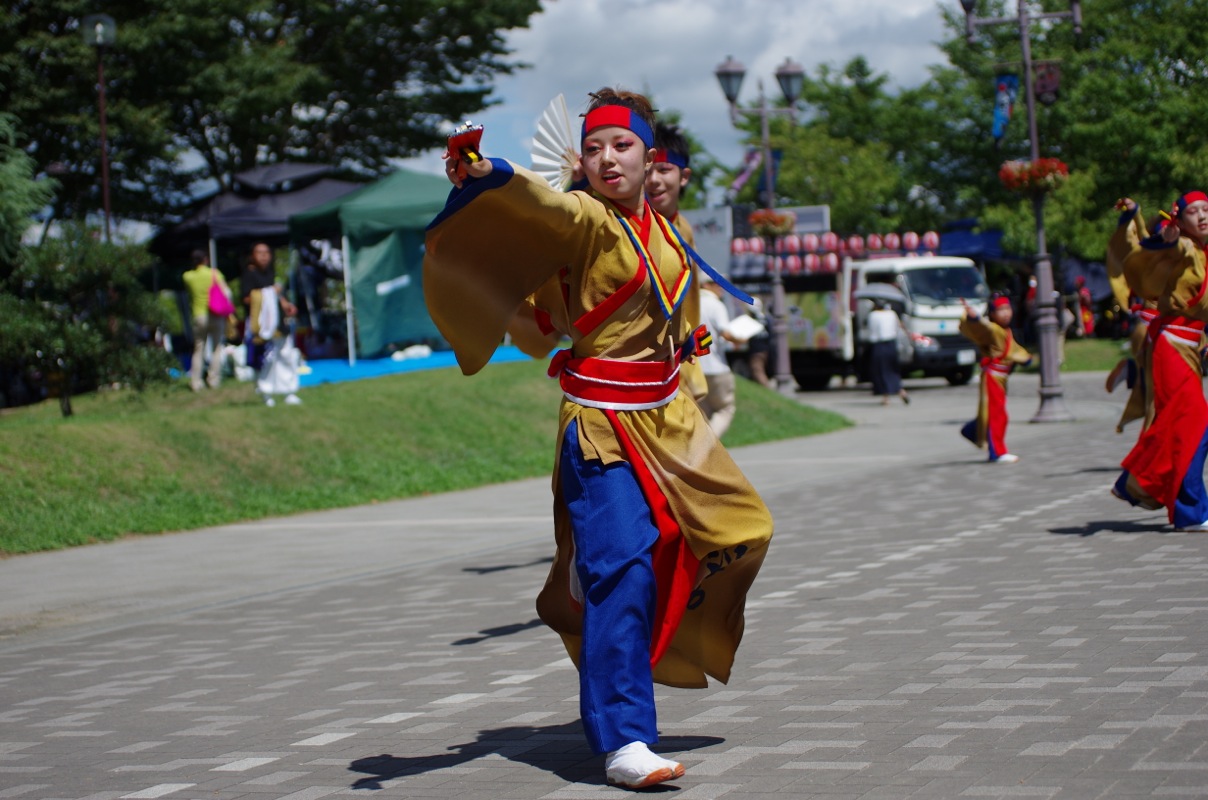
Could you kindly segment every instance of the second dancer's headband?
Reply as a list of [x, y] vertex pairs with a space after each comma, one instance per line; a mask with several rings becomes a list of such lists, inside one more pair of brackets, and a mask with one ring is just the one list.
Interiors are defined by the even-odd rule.
[[669, 163], [681, 169], [687, 169], [689, 165], [688, 159], [684, 156], [678, 153], [670, 151], [666, 148], [658, 148], [654, 159], [655, 163]]

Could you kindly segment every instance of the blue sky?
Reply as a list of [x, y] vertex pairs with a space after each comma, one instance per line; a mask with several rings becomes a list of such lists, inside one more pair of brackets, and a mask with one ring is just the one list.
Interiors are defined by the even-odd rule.
[[[508, 33], [514, 59], [534, 65], [497, 81], [495, 97], [503, 102], [471, 120], [486, 125], [482, 151], [529, 166], [529, 145], [536, 121], [552, 97], [564, 93], [572, 116], [582, 113], [589, 92], [607, 84], [652, 94], [659, 108], [679, 110], [685, 125], [715, 157], [730, 165], [742, 160], [741, 138], [730, 122], [726, 103], [713, 73], [717, 65], [730, 55], [748, 67], [739, 102], [754, 102], [760, 77], [768, 94], [779, 95], [773, 72], [789, 56], [812, 74], [821, 62], [840, 67], [856, 55], [863, 55], [877, 73], [887, 73], [893, 86], [916, 86], [927, 78], [927, 67], [945, 60], [935, 44], [943, 37], [941, 6], [936, 0], [591, 0], [543, 0], [544, 11], [532, 17], [530, 28]], [[438, 153], [432, 152], [406, 162], [413, 169], [444, 173]], [[960, 9], [957, 0], [947, 0], [953, 9]]]

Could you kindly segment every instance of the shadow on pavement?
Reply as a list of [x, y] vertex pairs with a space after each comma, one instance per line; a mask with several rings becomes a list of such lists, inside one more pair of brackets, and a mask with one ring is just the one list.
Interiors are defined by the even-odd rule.
[[463, 638], [451, 643], [455, 646], [461, 646], [475, 644], [494, 638], [511, 635], [535, 628], [543, 627], [543, 624], [540, 619], [535, 618], [525, 623], [515, 623], [479, 631], [480, 636]]
[[1113, 520], [1111, 521], [1091, 521], [1081, 526], [1049, 529], [1051, 534], [1065, 535], [1090, 536], [1100, 533], [1115, 533], [1132, 534], [1153, 533], [1164, 534], [1173, 532], [1165, 523], [1157, 522], [1147, 523], [1127, 521]]
[[525, 564], [512, 564], [478, 567], [469, 567], [463, 568], [462, 572], [469, 572], [481, 575], [485, 575], [497, 572], [526, 568], [536, 566], [543, 564], [548, 564], [553, 562], [553, 556], [541, 558]]
[[[495, 755], [551, 773], [569, 783], [604, 785], [603, 758], [592, 753], [585, 740], [580, 722], [576, 722], [542, 727], [526, 726], [512, 726], [480, 731], [476, 740], [451, 747], [446, 754], [403, 757], [386, 754], [358, 759], [351, 762], [348, 768], [351, 772], [365, 774], [351, 785], [353, 789], [380, 790], [383, 782], [460, 766], [485, 756]], [[657, 752], [670, 754], [713, 746], [726, 741], [720, 737], [702, 736], [672, 736], [662, 738], [659, 744], [651, 748]], [[656, 787], [665, 791], [677, 789], [673, 784]]]

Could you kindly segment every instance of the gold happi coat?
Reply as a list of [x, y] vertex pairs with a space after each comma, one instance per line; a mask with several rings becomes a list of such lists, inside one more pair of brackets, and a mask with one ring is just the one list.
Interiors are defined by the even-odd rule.
[[1155, 301], [1160, 314], [1208, 320], [1208, 298], [1203, 291], [1206, 260], [1204, 248], [1186, 236], [1181, 236], [1167, 247], [1144, 247], [1139, 243], [1144, 239], [1145, 227], [1139, 220], [1141, 211], [1137, 208], [1137, 224], [1121, 226], [1108, 249], [1122, 259], [1124, 276], [1130, 289], [1144, 301]]
[[[687, 391], [698, 403], [708, 395], [708, 386], [699, 363], [694, 360], [681, 365], [681, 389]], [[700, 324], [700, 270], [694, 261], [692, 267], [693, 273], [692, 282], [682, 304], [682, 312], [689, 330], [693, 329]], [[672, 221], [689, 246], [695, 248], [695, 238], [692, 226], [683, 214], [677, 213]], [[713, 332], [715, 336], [719, 336], [721, 332]]]
[[1001, 326], [984, 316], [970, 319], [966, 316], [960, 322], [959, 331], [977, 346], [983, 360], [990, 360], [1005, 364], [1025, 364], [1032, 358], [1028, 350], [1017, 343], [1008, 329]]
[[[640, 257], [610, 205], [585, 192], [556, 193], [535, 173], [495, 160], [493, 173], [452, 195], [448, 206], [427, 230], [423, 288], [430, 314], [454, 350], [463, 372], [471, 375], [485, 365], [506, 331], [535, 318], [569, 338], [573, 356], [632, 361], [667, 361], [692, 332], [683, 304], [668, 319], [656, 301], [649, 276], [637, 283]], [[773, 528], [766, 506], [713, 433], [695, 402], [681, 390], [668, 404], [649, 410], [612, 412], [655, 480], [685, 541], [707, 576], [696, 590], [669, 648], [654, 668], [654, 680], [671, 686], [704, 687], [708, 676], [727, 682], [743, 629], [745, 596], [762, 562]], [[581, 611], [571, 598], [572, 535], [556, 466], [553, 479], [556, 558], [536, 604], [540, 618], [561, 635], [568, 652], [577, 663], [582, 627]], [[585, 458], [611, 463], [628, 460], [607, 412], [562, 399], [558, 449], [570, 423], [577, 420], [580, 449]], [[675, 285], [686, 265], [655, 223], [647, 246], [651, 262], [668, 288]]]
[[[1155, 304], [1159, 314], [1166, 317], [1181, 317], [1208, 322], [1208, 295], [1205, 291], [1206, 257], [1204, 248], [1188, 237], [1181, 236], [1167, 247], [1143, 247], [1140, 242], [1144, 240], [1145, 226], [1139, 222], [1117, 230], [1118, 239], [1114, 237], [1109, 250], [1122, 258], [1124, 276], [1132, 292], [1146, 302]], [[1196, 345], [1175, 345], [1189, 368], [1200, 371], [1200, 350], [1203, 344], [1202, 336]], [[1147, 420], [1152, 422], [1153, 409], [1148, 409]], [[1140, 218], [1140, 207], [1136, 211], [1136, 219]]]
[[[1153, 391], [1151, 366], [1149, 362], [1147, 342], [1148, 324], [1142, 317], [1135, 315], [1129, 338], [1131, 357], [1137, 368], [1138, 376], [1130, 390], [1129, 396], [1115, 428], [1120, 433], [1128, 423], [1138, 419], [1143, 420], [1142, 427], [1148, 427], [1153, 418]], [[1138, 209], [1131, 219], [1118, 226], [1109, 241], [1105, 262], [1114, 299], [1124, 313], [1130, 311], [1130, 291], [1124, 272], [1124, 263], [1129, 254], [1140, 247], [1140, 241], [1148, 238], [1149, 234]], [[1156, 300], [1142, 300], [1143, 307], [1156, 310]]]

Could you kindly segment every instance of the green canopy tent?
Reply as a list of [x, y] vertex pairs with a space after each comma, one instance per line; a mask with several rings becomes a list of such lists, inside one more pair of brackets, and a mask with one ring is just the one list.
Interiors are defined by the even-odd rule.
[[393, 342], [433, 340], [440, 336], [427, 311], [422, 292], [423, 239], [426, 226], [444, 206], [451, 187], [447, 178], [400, 169], [379, 181], [323, 205], [289, 217], [290, 236], [294, 246], [313, 240], [339, 240], [342, 244], [350, 364], [354, 364], [358, 354], [364, 357], [377, 355]]

